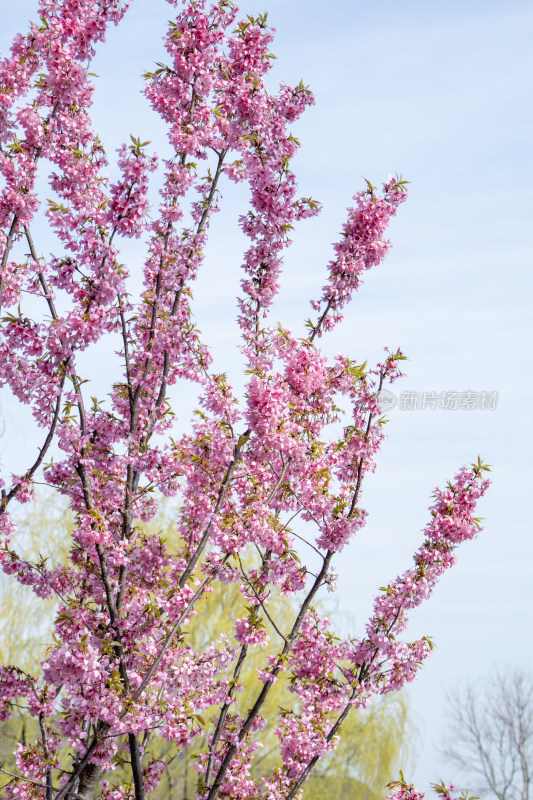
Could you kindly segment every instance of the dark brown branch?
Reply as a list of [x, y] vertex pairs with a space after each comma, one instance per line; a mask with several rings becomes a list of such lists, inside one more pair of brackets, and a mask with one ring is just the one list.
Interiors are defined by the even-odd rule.
[[[73, 788], [89, 763], [96, 749], [100, 745], [108, 731], [110, 726], [104, 722], [96, 732], [91, 743], [88, 747], [83, 757], [79, 759], [78, 763], [73, 769], [68, 781], [58, 792], [55, 796], [54, 800], [63, 800], [67, 795], [71, 794]], [[82, 794], [82, 800], [86, 800]], [[73, 795], [72, 796], [78, 797], [81, 795]]]
[[[10, 230], [7, 236], [1, 264], [2, 271], [5, 269], [9, 256], [18, 221], [18, 216], [14, 215]], [[5, 281], [3, 271], [0, 280], [0, 313], [2, 309], [3, 292]]]
[[[286, 800], [292, 800], [299, 791], [301, 787], [308, 777], [316, 764], [320, 760], [320, 756], [314, 756], [307, 765], [292, 787], [286, 797]], [[347, 703], [343, 710], [329, 732], [326, 738], [326, 742], [329, 744], [339, 729], [342, 723], [348, 715], [352, 707], [352, 703]], [[349, 699], [352, 700], [356, 693], [356, 688], [354, 688]]]
[[314, 327], [312, 332], [309, 337], [309, 341], [313, 342], [320, 330], [331, 308], [334, 300], [330, 298], [326, 307], [323, 313]]
[[145, 800], [144, 786], [140, 751], [137, 737], [131, 731], [128, 735], [128, 739], [131, 759], [131, 766], [134, 784], [135, 794], [135, 800]]
[[[50, 755], [48, 747], [48, 740], [43, 711], [39, 715], [39, 724], [41, 732], [41, 738], [43, 746], [43, 755], [48, 760]], [[52, 800], [52, 771], [50, 766], [48, 766], [46, 772], [46, 791], [45, 796], [46, 800]]]
[[[297, 636], [304, 618], [327, 573], [333, 555], [333, 551], [328, 551], [323, 561], [323, 565], [301, 607], [285, 645], [278, 658], [277, 665], [272, 668], [271, 672], [273, 679], [277, 676], [287, 655], [288, 655]], [[269, 681], [263, 687], [241, 728], [239, 735], [239, 744], [244, 740], [266, 699], [271, 689], [273, 681]], [[205, 800], [214, 800], [217, 796], [223, 780], [238, 747], [236, 744], [231, 744], [228, 748], [212, 785]]]
[[290, 457], [287, 462], [283, 466], [281, 473], [277, 482], [270, 493], [265, 503], [268, 506], [275, 496], [277, 492], [281, 486], [283, 482], [288, 468], [291, 460]]
[[26, 225], [24, 229], [25, 234], [33, 261], [37, 264], [39, 281], [43, 290], [44, 296], [47, 302], [53, 319], [57, 321], [58, 320], [58, 316], [52, 296], [50, 292], [42, 269], [39, 263], [39, 260], [33, 240], [28, 226]]
[[[231, 483], [231, 479], [234, 471], [241, 458], [243, 446], [248, 442], [251, 433], [248, 429], [239, 439], [234, 451], [233, 458], [228, 468], [224, 479], [221, 485], [216, 504], [213, 512], [216, 516], [219, 512]], [[211, 522], [209, 522], [199, 544], [180, 578], [179, 583], [180, 588], [184, 588], [183, 587], [192, 573], [208, 542], [211, 526]]]
[[131, 369], [128, 342], [128, 335], [124, 311], [122, 304], [122, 296], [118, 295], [119, 313], [121, 321], [121, 329], [124, 348], [124, 352], [126, 375], [130, 408], [130, 417], [131, 419], [133, 396], [131, 381]]
[[[1, 265], [2, 270], [6, 267], [16, 231], [16, 228], [19, 221], [19, 216], [15, 213], [6, 239], [4, 251], [2, 258]], [[60, 101], [57, 101], [48, 117], [42, 126], [45, 127], [56, 116], [60, 106]], [[35, 166], [38, 164], [44, 144], [44, 141], [36, 149], [33, 161]], [[0, 311], [1, 313], [3, 295], [4, 281], [3, 273], [0, 277]]]
[[229, 699], [222, 707], [210, 747], [205, 779], [206, 784], [208, 785], [211, 775], [213, 760], [216, 750], [231, 703], [236, 683], [240, 675], [241, 669], [247, 655], [248, 645], [244, 644], [241, 648], [237, 662], [232, 677], [232, 684], [228, 694]]
[[[143, 386], [146, 380], [151, 363], [151, 352], [155, 339], [157, 318], [162, 278], [163, 258], [161, 255], [155, 290], [155, 296], [152, 308], [149, 337], [147, 348], [149, 354], [145, 362], [142, 375], [134, 393], [129, 382], [128, 389], [130, 401], [130, 434], [136, 433], [138, 414], [138, 406]], [[122, 535], [124, 539], [128, 539], [131, 532], [134, 495], [137, 489], [140, 478], [140, 472], [128, 464], [126, 475], [126, 482], [124, 496]], [[165, 350], [163, 354], [163, 365], [160, 388], [154, 407], [151, 411], [141, 443], [146, 447], [157, 421], [157, 413], [165, 399], [170, 362], [169, 352]], [[223, 164], [227, 149], [218, 154], [218, 164], [202, 216], [196, 228], [196, 237], [202, 232], [208, 217], [222, 171]], [[125, 594], [126, 570], [121, 570], [119, 577], [119, 589], [117, 599], [117, 607], [121, 608]], [[174, 296], [170, 317], [175, 317], [178, 311], [184, 285], [183, 277]], [[191, 102], [191, 115], [196, 101], [194, 90]], [[186, 260], [191, 260], [194, 251], [191, 247]], [[202, 552], [204, 544], [198, 551], [193, 567]], [[171, 226], [169, 223], [167, 237], [170, 231]], [[206, 544], [209, 533], [207, 532]]]
[[283, 633], [280, 630], [268, 612], [263, 601], [262, 601], [253, 584], [249, 579], [247, 575], [241, 560], [240, 555], [237, 554], [240, 567], [241, 574], [248, 587], [250, 588], [268, 620], [280, 638], [286, 643], [287, 639]]
[[[14, 779], [40, 788], [44, 788], [48, 793], [48, 783], [49, 782], [45, 783], [31, 779], [30, 778], [12, 773], [0, 766], [0, 774], [8, 776]], [[76, 800], [83, 800], [78, 794], [74, 793], [70, 796]], [[56, 787], [51, 786], [51, 791], [57, 791]]]
[[[152, 418], [147, 425], [147, 430], [143, 440], [146, 444], [157, 421], [156, 413], [166, 397], [166, 393], [168, 374], [170, 363], [169, 353], [165, 349], [163, 357], [163, 366], [162, 379], [159, 393], [154, 407], [151, 412]], [[212, 181], [210, 192], [206, 201], [204, 210], [196, 230], [197, 237], [203, 230], [209, 215], [219, 180], [221, 176], [224, 160], [227, 153], [227, 149], [220, 153], [215, 174]], [[175, 317], [179, 307], [179, 303], [183, 289], [184, 281], [182, 280], [181, 284], [175, 295], [170, 315], [171, 319]], [[193, 252], [192, 247], [188, 254], [187, 261], [192, 258]]]
[[[148, 685], [160, 664], [162, 659], [170, 646], [183, 621], [194, 604], [203, 593], [205, 588], [215, 579], [218, 569], [205, 579], [201, 585], [190, 599], [187, 605], [173, 625], [166, 637], [159, 653], [152, 663], [152, 664], [141, 683], [134, 693], [130, 702], [132, 703], [137, 700]], [[120, 717], [122, 717], [127, 712], [123, 712]]]
[[95, 548], [98, 556], [102, 581], [105, 590], [107, 607], [112, 625], [116, 625], [118, 619], [118, 615], [111, 580], [109, 573], [106, 554], [100, 543], [96, 543]]
[[[24, 477], [27, 481], [31, 479], [43, 461], [44, 457], [50, 446], [53, 439], [58, 420], [61, 405], [62, 393], [66, 376], [64, 375], [60, 384], [60, 391], [57, 399], [51, 426], [44, 443], [34, 464], [29, 468]], [[22, 481], [14, 485], [9, 493], [5, 494], [0, 501], [0, 515], [5, 513], [8, 504], [18, 493], [22, 487]]]
[[[362, 471], [364, 463], [364, 457], [361, 457], [357, 469], [357, 478], [355, 490], [352, 499], [349, 512], [346, 518], [351, 519], [355, 511], [359, 497], [362, 481]], [[370, 413], [364, 437], [365, 442], [367, 442], [373, 417], [373, 413]], [[380, 378], [378, 388], [376, 395], [378, 395], [382, 388], [384, 377], [383, 372], [380, 372]]]

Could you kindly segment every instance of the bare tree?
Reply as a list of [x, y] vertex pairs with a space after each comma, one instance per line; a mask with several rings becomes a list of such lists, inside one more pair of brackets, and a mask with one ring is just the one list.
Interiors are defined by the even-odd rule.
[[533, 770], [533, 674], [515, 669], [495, 674], [483, 686], [470, 684], [463, 691], [459, 691], [448, 696], [449, 710], [449, 725], [443, 752], [445, 757], [464, 772], [464, 777], [471, 781], [470, 787], [482, 796], [495, 796], [500, 800], [529, 800], [531, 774]]

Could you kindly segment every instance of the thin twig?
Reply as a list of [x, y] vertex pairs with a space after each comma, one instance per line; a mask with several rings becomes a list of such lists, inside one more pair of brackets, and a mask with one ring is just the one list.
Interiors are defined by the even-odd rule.
[[[226, 474], [222, 483], [220, 489], [216, 504], [212, 516], [216, 516], [219, 512], [230, 486], [233, 473], [239, 462], [242, 454], [242, 450], [250, 437], [252, 431], [248, 430], [240, 436], [234, 450], [233, 458], [227, 469]], [[210, 521], [207, 526], [202, 538], [188, 564], [181, 576], [179, 582], [180, 589], [183, 587], [192, 573], [208, 541], [212, 522]]]
[[[48, 791], [48, 784], [28, 778], [24, 776], [19, 775], [10, 772], [4, 768], [0, 766], [0, 773], [22, 782], [42, 788]], [[86, 800], [79, 795], [74, 792], [71, 796], [77, 800]], [[57, 791], [57, 787], [50, 786], [52, 791]]]
[[[60, 385], [60, 390], [57, 399], [51, 426], [44, 443], [35, 462], [27, 471], [24, 476], [25, 480], [29, 482], [41, 464], [52, 442], [58, 421], [61, 404], [62, 394], [66, 375], [63, 375]], [[24, 480], [14, 485], [8, 493], [2, 496], [0, 503], [0, 515], [5, 513], [8, 504], [18, 493], [22, 487]]]

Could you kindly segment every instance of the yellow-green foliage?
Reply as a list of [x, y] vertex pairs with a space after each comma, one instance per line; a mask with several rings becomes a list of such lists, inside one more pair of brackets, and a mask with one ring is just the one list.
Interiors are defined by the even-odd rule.
[[[381, 800], [385, 795], [385, 786], [405, 764], [408, 756], [408, 742], [411, 731], [405, 697], [399, 693], [382, 700], [366, 710], [354, 710], [342, 726], [342, 735], [337, 749], [318, 764], [304, 789], [304, 800], [335, 800], [342, 798], [353, 800]], [[201, 637], [207, 642], [223, 633], [231, 636], [234, 619], [246, 614], [238, 587], [228, 585], [207, 596], [200, 607], [191, 645], [199, 645]], [[190, 747], [186, 757], [182, 755], [170, 764], [157, 794], [158, 800], [193, 798], [196, 793], [196, 772], [193, 766], [196, 748]], [[273, 631], [270, 646], [250, 651], [241, 683], [242, 687], [236, 705], [243, 714], [250, 707], [262, 685], [257, 678], [256, 670], [263, 665], [265, 653], [280, 647]], [[255, 776], [268, 774], [278, 762], [278, 741], [273, 726], [268, 724], [262, 734], [263, 747], [255, 759], [254, 772]], [[267, 698], [261, 714], [268, 720], [274, 719], [279, 706], [290, 707], [294, 702], [294, 697], [290, 695], [287, 683], [280, 679]], [[294, 607], [288, 599], [280, 595], [269, 599], [269, 612], [282, 632], [288, 632], [294, 618]], [[174, 755], [173, 746], [160, 740], [152, 745], [152, 752], [159, 757]]]
[[[336, 750], [318, 764], [304, 788], [304, 800], [335, 800], [342, 798], [353, 800], [378, 800], [384, 797], [384, 787], [405, 763], [409, 731], [406, 701], [402, 695], [393, 695], [374, 705], [371, 709], [354, 711], [343, 724], [341, 740]], [[50, 639], [57, 600], [43, 601], [35, 597], [31, 589], [0, 573], [0, 658], [2, 664], [14, 663], [35, 675]], [[45, 556], [52, 562], [66, 562], [70, 548], [71, 514], [67, 508], [50, 505], [40, 498], [20, 515], [15, 544], [18, 553], [35, 560]], [[199, 650], [222, 634], [232, 638], [235, 619], [248, 615], [238, 586], [222, 585], [201, 600], [188, 639], [192, 647]], [[176, 757], [175, 746], [158, 737], [156, 730], [146, 745], [151, 754], [167, 760], [167, 768], [154, 800], [182, 800], [195, 797], [197, 773], [193, 766], [195, 757], [203, 742]], [[250, 648], [241, 677], [234, 710], [246, 714], [262, 685], [257, 676], [257, 669], [264, 666], [265, 653], [279, 651], [280, 639], [270, 627], [270, 642], [266, 647]], [[35, 722], [19, 712], [0, 726], [0, 756], [8, 770], [12, 765], [11, 754], [17, 741], [31, 740]], [[256, 758], [254, 770], [256, 776], [268, 774], [279, 762], [278, 741], [273, 724], [267, 722], [262, 739], [263, 746]], [[283, 634], [291, 629], [296, 609], [292, 601], [278, 594], [269, 596], [269, 613]], [[267, 699], [261, 713], [267, 721], [275, 719], [279, 707], [294, 706], [294, 696], [288, 692], [288, 683], [280, 677]], [[170, 550], [174, 550], [179, 544], [173, 522], [173, 508], [166, 504], [156, 520], [142, 527], [164, 536]], [[207, 728], [219, 712], [215, 708], [205, 719]], [[112, 781], [120, 780], [121, 766], [118, 762]]]
[[[32, 674], [36, 673], [50, 639], [57, 602], [55, 598], [44, 600], [36, 597], [31, 588], [20, 584], [12, 577], [0, 572], [0, 664], [12, 663]], [[33, 503], [22, 507], [16, 517], [18, 525], [13, 544], [17, 554], [34, 562], [47, 558], [47, 566], [57, 563], [64, 563], [68, 556], [72, 523], [71, 512], [64, 506], [40, 498]]]
[[408, 756], [408, 745], [411, 732], [405, 695], [397, 693], [374, 704], [370, 709], [353, 711], [342, 726], [340, 741], [335, 752], [324, 758], [317, 766], [304, 790], [304, 800], [316, 800], [348, 798], [352, 800], [384, 800], [386, 785], [406, 763]]
[[[44, 600], [36, 597], [31, 588], [20, 584], [12, 577], [0, 572], [0, 665], [14, 664], [32, 675], [37, 675], [40, 663], [49, 644], [57, 605], [57, 599]], [[33, 503], [22, 507], [17, 515], [18, 526], [13, 544], [19, 555], [37, 563], [42, 557], [48, 559], [47, 564], [64, 563], [68, 556], [72, 519], [68, 508], [40, 499]], [[18, 710], [8, 721], [0, 724], [0, 761], [8, 771], [13, 768], [13, 752], [18, 742], [29, 742], [35, 739], [37, 723], [26, 714]], [[9, 779], [5, 776], [0, 776], [0, 787], [4, 786]]]

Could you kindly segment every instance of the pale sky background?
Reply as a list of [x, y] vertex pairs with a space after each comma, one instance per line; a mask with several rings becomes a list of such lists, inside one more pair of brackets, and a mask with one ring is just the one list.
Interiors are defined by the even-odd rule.
[[[498, 391], [498, 407], [493, 411], [392, 410], [377, 473], [367, 482], [364, 501], [370, 513], [368, 525], [340, 559], [339, 607], [353, 614], [361, 632], [377, 588], [410, 565], [411, 556], [421, 541], [432, 489], [480, 455], [493, 466], [493, 485], [479, 510], [487, 522], [478, 540], [463, 546], [457, 566], [443, 580], [431, 600], [414, 614], [409, 635], [432, 634], [438, 647], [409, 691], [413, 716], [420, 732], [414, 750], [416, 765], [405, 773], [423, 789], [439, 778], [462, 780], [437, 752], [446, 724], [444, 693], [465, 680], [481, 680], [501, 665], [530, 665], [533, 654], [531, 585], [532, 533], [530, 503], [532, 492], [531, 268], [532, 118], [532, 3], [461, 0], [353, 2], [247, 0], [239, 5], [244, 13], [268, 10], [270, 23], [277, 29], [275, 79], [295, 83], [302, 78], [314, 90], [317, 103], [294, 127], [304, 146], [294, 165], [302, 191], [324, 203], [323, 215], [299, 229], [287, 260], [281, 296], [275, 316], [298, 331], [309, 312], [308, 299], [316, 295], [352, 195], [363, 186], [362, 175], [379, 184], [392, 172], [400, 172], [411, 182], [409, 198], [391, 227], [393, 249], [385, 263], [368, 275], [343, 324], [327, 342], [328, 352], [345, 352], [357, 360], [378, 361], [385, 345], [402, 348], [409, 358], [395, 392]], [[140, 74], [161, 58], [160, 37], [173, 9], [161, 0], [135, 0], [125, 20], [110, 36], [93, 69], [100, 74], [96, 107], [97, 128], [109, 154], [132, 133], [150, 140], [161, 151], [163, 129], [140, 94]], [[235, 224], [247, 194], [232, 187], [226, 192], [229, 208], [215, 219], [208, 263], [195, 292], [198, 324], [213, 347], [217, 363], [239, 386], [238, 335], [233, 321], [243, 243]], [[5, 468], [17, 469], [17, 453], [31, 454], [37, 440], [13, 400], [1, 400], [7, 429], [0, 443], [0, 456]], [[2, 1], [0, 52], [5, 53], [15, 30], [24, 30], [37, 5], [36, 0]], [[86, 366], [99, 369], [98, 387], [107, 381], [105, 349]], [[135, 242], [122, 249], [131, 264], [140, 264], [142, 256]]]

